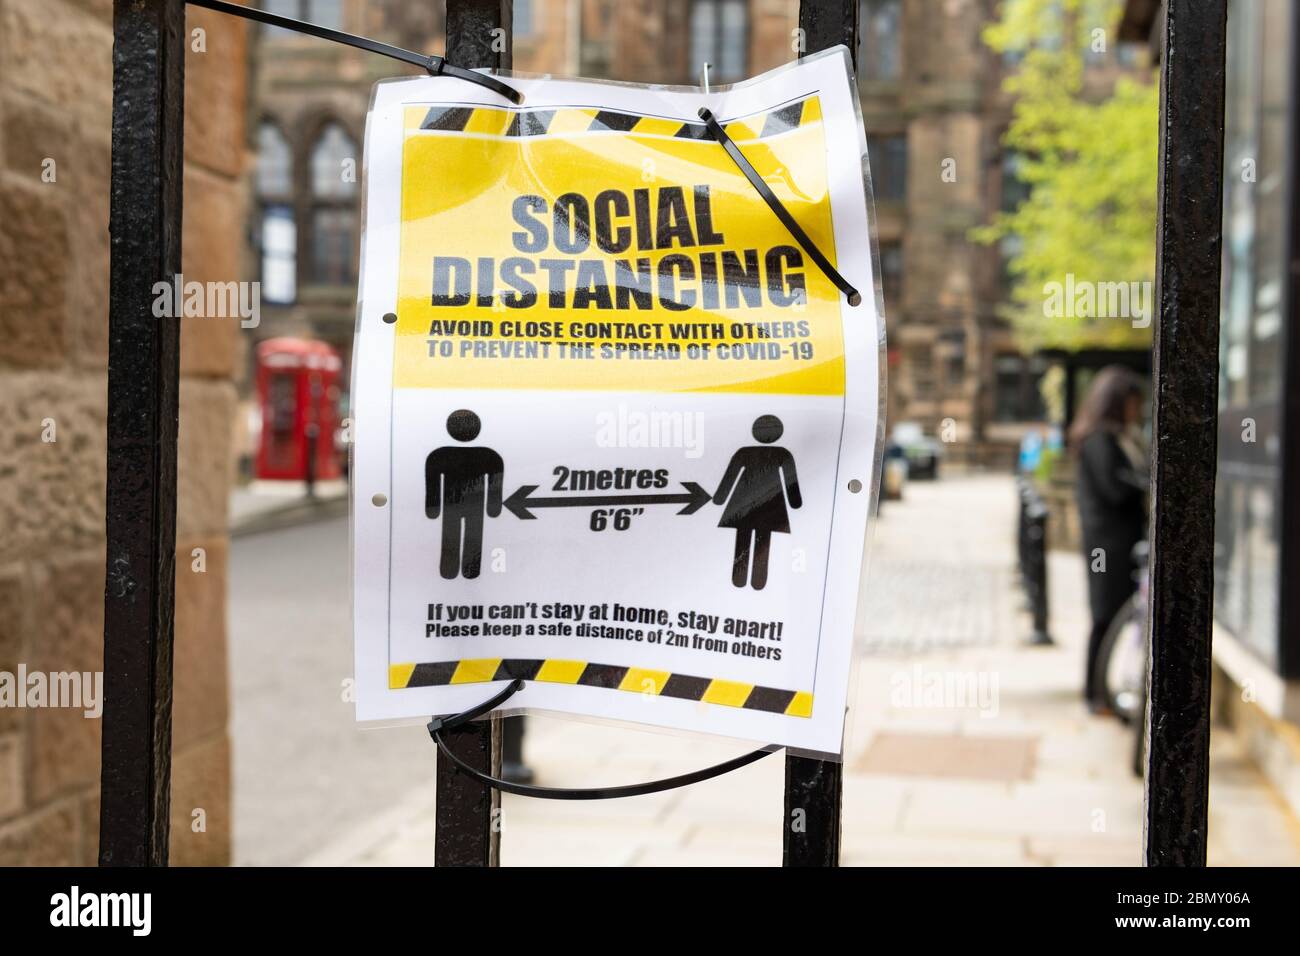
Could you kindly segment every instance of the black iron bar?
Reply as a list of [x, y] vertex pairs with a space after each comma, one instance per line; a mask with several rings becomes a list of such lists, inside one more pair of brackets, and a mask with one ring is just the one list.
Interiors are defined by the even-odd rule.
[[[435, 866], [496, 866], [499, 862], [500, 827], [500, 792], [461, 771], [440, 750], [437, 763], [435, 845]], [[512, 42], [510, 0], [446, 0], [447, 56], [466, 68], [509, 68]], [[492, 717], [446, 730], [441, 736], [451, 754], [475, 770], [492, 777], [500, 777], [502, 718]]]
[[1030, 642], [1036, 645], [1049, 645], [1053, 643], [1049, 630], [1049, 599], [1047, 555], [1048, 547], [1048, 508], [1036, 490], [1031, 488], [1031, 493], [1024, 507], [1026, 558], [1026, 588], [1029, 599], [1032, 627]]
[[[1281, 544], [1274, 582], [1279, 591], [1277, 628], [1278, 674], [1286, 680], [1300, 680], [1300, 643], [1295, 640], [1300, 621], [1300, 590], [1290, 584], [1300, 578], [1300, 495], [1282, 493], [1280, 497], [1278, 537]], [[1291, 134], [1291, 146], [1283, 174], [1285, 203], [1289, 222], [1286, 238], [1286, 259], [1289, 275], [1286, 281], [1282, 314], [1291, 317], [1300, 303], [1300, 187], [1297, 183], [1300, 165], [1300, 69], [1293, 65], [1290, 78], [1289, 123]], [[1283, 337], [1281, 423], [1281, 456], [1278, 480], [1280, 489], [1300, 488], [1300, 334], [1290, 325]], [[1292, 16], [1291, 51], [1300, 50], [1300, 17]]]
[[512, 65], [513, 31], [512, 26], [512, 0], [446, 0], [446, 59], [466, 68], [510, 69]]
[[[837, 761], [786, 755], [783, 833], [783, 860], [785, 866], [838, 866], [841, 839], [843, 765]], [[857, 53], [858, 0], [801, 0], [799, 11], [801, 54], [810, 54], [841, 44], [847, 45], [856, 66]]]
[[179, 321], [153, 316], [154, 283], [170, 283], [181, 267], [183, 84], [185, 44], [185, 0], [115, 0], [114, 21], [110, 244], [109, 342], [107, 404], [106, 562], [99, 862], [106, 866], [164, 866], [168, 859], [179, 369]]
[[1226, 25], [1226, 0], [1167, 0], [1161, 94], [1156, 283], [1158, 307], [1153, 346], [1153, 430], [1149, 640], [1150, 650], [1145, 797], [1144, 856], [1147, 866], [1202, 866], [1206, 860], [1217, 416]]

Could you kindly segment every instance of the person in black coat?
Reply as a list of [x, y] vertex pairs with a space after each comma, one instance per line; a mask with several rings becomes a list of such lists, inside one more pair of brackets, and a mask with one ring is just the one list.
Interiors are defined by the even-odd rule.
[[1094, 676], [1096, 658], [1109, 625], [1135, 591], [1133, 548], [1147, 533], [1146, 501], [1148, 468], [1140, 431], [1144, 400], [1141, 379], [1132, 371], [1120, 366], [1109, 366], [1098, 373], [1070, 430], [1071, 447], [1077, 458], [1076, 491], [1092, 621], [1087, 651], [1084, 696], [1089, 708], [1096, 712], [1106, 708]]

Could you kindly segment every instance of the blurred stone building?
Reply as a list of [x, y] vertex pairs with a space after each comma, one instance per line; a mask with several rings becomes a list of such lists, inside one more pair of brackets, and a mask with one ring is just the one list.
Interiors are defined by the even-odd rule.
[[[1038, 387], [1045, 363], [1020, 353], [997, 308], [1006, 296], [1005, 255], [1012, 251], [973, 244], [968, 232], [1023, 196], [1014, 159], [999, 144], [1011, 113], [1000, 83], [1013, 66], [984, 46], [980, 33], [996, 12], [996, 0], [861, 0], [858, 78], [873, 174], [890, 349], [889, 420], [918, 422], [927, 433], [951, 439], [949, 458], [1008, 467], [1025, 429], [1045, 416]], [[401, 63], [272, 29], [258, 31], [254, 107], [259, 153], [251, 268], [261, 272], [267, 316], [260, 335], [310, 335], [333, 343], [349, 364], [355, 302], [360, 177], [344, 182], [338, 174], [350, 157], [357, 164], [371, 85], [382, 77], [404, 72]], [[698, 84], [703, 62], [710, 62], [712, 83], [730, 83], [789, 62], [797, 55], [798, 0], [517, 0], [514, 4], [514, 69], [655, 83]], [[443, 5], [393, 0], [263, 0], [268, 9], [427, 52], [444, 50]], [[1102, 82], [1122, 65], [1116, 54], [1090, 58], [1089, 69]]]
[[[105, 547], [106, 396], [108, 345], [110, 132], [113, 33], [111, 0], [0, 0], [0, 406], [0, 681], [18, 674], [102, 673]], [[230, 859], [230, 769], [225, 618], [228, 496], [239, 319], [184, 319], [182, 328], [171, 854], [173, 864], [225, 865]], [[187, 37], [183, 269], [187, 280], [237, 280], [244, 251], [246, 44], [243, 22], [191, 7]], [[0, 704], [0, 864], [92, 865], [98, 860], [100, 720], [75, 707], [20, 707]]]

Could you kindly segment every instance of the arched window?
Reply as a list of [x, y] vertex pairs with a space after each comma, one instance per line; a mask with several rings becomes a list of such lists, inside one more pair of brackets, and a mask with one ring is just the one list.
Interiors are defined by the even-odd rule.
[[896, 133], [873, 133], [869, 138], [869, 154], [874, 183], [875, 200], [879, 203], [905, 203], [907, 196], [908, 150], [908, 135], [904, 130]]
[[[1030, 184], [1023, 178], [1024, 154], [1011, 150], [1003, 152], [1001, 163], [1001, 212], [1014, 213], [1031, 195]], [[1003, 296], [1010, 296], [1014, 283], [1014, 277], [1010, 270], [1011, 262], [1023, 252], [1025, 244], [1022, 236], [1013, 234], [1002, 237], [998, 244], [999, 254], [999, 281]]]
[[267, 121], [262, 123], [258, 131], [257, 188], [260, 197], [284, 198], [292, 193], [292, 160], [290, 146], [278, 126], [271, 122]]
[[710, 80], [717, 83], [730, 83], [744, 78], [747, 70], [749, 30], [747, 0], [694, 0], [690, 12], [690, 75], [695, 83], [704, 62], [711, 63]]
[[861, 0], [860, 13], [858, 76], [860, 80], [871, 82], [898, 82], [901, 74], [901, 42], [902, 0]]
[[311, 149], [310, 164], [312, 208], [311, 213], [312, 247], [312, 281], [332, 285], [349, 285], [355, 282], [357, 231], [358, 151], [355, 143], [339, 123], [328, 123], [321, 131]]
[[311, 158], [311, 173], [313, 197], [320, 199], [334, 199], [355, 196], [357, 189], [357, 161], [355, 144], [342, 127], [336, 123], [329, 123], [321, 132], [312, 149]]
[[293, 165], [290, 145], [277, 125], [267, 120], [260, 125], [257, 138], [256, 188], [260, 213], [257, 230], [261, 262], [261, 294], [268, 303], [291, 303], [296, 297], [297, 245], [296, 227], [293, 210]]

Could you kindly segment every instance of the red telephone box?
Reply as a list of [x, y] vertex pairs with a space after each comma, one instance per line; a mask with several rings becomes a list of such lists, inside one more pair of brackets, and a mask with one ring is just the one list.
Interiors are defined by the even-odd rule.
[[256, 382], [262, 422], [260, 438], [255, 464], [255, 475], [258, 479], [316, 481], [340, 478], [341, 471], [334, 440], [338, 422], [338, 379], [341, 363], [338, 353], [324, 342], [292, 338], [274, 338], [258, 344]]

